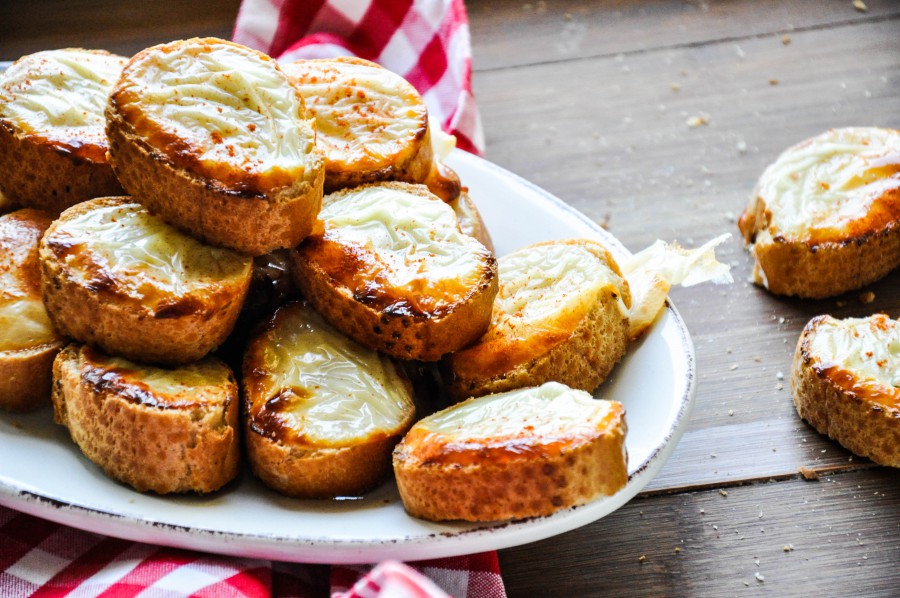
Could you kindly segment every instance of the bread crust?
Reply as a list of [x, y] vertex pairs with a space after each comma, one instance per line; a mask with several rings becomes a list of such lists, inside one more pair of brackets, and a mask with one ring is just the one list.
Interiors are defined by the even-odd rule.
[[824, 363], [821, 356], [814, 353], [811, 347], [814, 338], [827, 316], [817, 316], [807, 324], [798, 341], [791, 372], [791, 389], [797, 413], [819, 432], [832, 438], [851, 451], [882, 465], [900, 467], [900, 389], [872, 391], [872, 387], [861, 383], [859, 374], [832, 364]]
[[465, 431], [448, 450], [441, 449], [440, 444], [449, 440], [442, 433], [419, 429], [420, 423], [412, 429], [394, 451], [394, 471], [404, 507], [413, 516], [435, 521], [453, 520], [492, 521], [544, 516], [569, 507], [584, 504], [602, 495], [612, 495], [627, 483], [628, 477], [624, 441], [626, 430], [624, 411], [619, 403], [613, 403], [611, 421], [601, 431], [589, 437], [561, 433], [553, 438], [518, 438], [506, 447], [497, 447], [492, 443], [466, 437]]
[[619, 307], [620, 300], [628, 306], [631, 300], [628, 285], [611, 255], [600, 244], [583, 240], [539, 242], [531, 248], [559, 244], [584, 248], [609, 267], [618, 280], [618, 284], [604, 286], [599, 292], [592, 308], [576, 322], [569, 322], [566, 314], [558, 314], [558, 323], [533, 331], [530, 336], [517, 327], [512, 328], [509, 335], [491, 336], [490, 332], [477, 342], [445, 358], [442, 365], [451, 398], [456, 401], [554, 381], [592, 393], [607, 377], [626, 352], [629, 340], [629, 318]]
[[[364, 437], [345, 441], [336, 438], [321, 442], [310, 436], [305, 418], [302, 427], [296, 429], [279, 416], [277, 403], [285, 396], [283, 388], [273, 399], [270, 393], [280, 390], [270, 382], [278, 377], [272, 366], [277, 360], [266, 356], [274, 343], [284, 347], [289, 342], [282, 336], [286, 328], [300, 324], [316, 329], [326, 325], [320, 319], [307, 317], [312, 310], [301, 303], [291, 303], [280, 309], [262, 325], [247, 347], [243, 367], [243, 403], [245, 435], [249, 459], [254, 473], [268, 486], [285, 495], [303, 498], [324, 498], [361, 495], [379, 484], [390, 473], [392, 449], [412, 424], [415, 416], [411, 386], [408, 380], [393, 363], [389, 366], [394, 372], [394, 381], [400, 385], [398, 391], [408, 397], [409, 403], [404, 416], [389, 427], [372, 431]], [[333, 351], [339, 355], [347, 349], [342, 348], [330, 349], [323, 340], [323, 356]], [[295, 392], [316, 394], [326, 392], [299, 387]]]
[[6, 122], [0, 120], [0, 190], [12, 201], [21, 205], [45, 210], [53, 215], [58, 215], [68, 207], [96, 197], [120, 195], [124, 192], [107, 160], [97, 161], [79, 157], [63, 149], [34, 137], [21, 135]]
[[[7, 307], [6, 302], [24, 298], [40, 303], [40, 270], [38, 258], [38, 247], [41, 236], [52, 222], [49, 213], [32, 209], [22, 209], [0, 218], [0, 312]], [[58, 334], [50, 334], [47, 342], [37, 342], [29, 346], [7, 345], [6, 349], [0, 349], [0, 409], [18, 412], [31, 411], [50, 404], [50, 399], [53, 359], [65, 343]], [[0, 329], [0, 337], [9, 331]]]
[[[110, 96], [106, 111], [110, 161], [123, 187], [151, 210], [199, 239], [256, 256], [278, 249], [294, 247], [312, 231], [321, 203], [324, 178], [324, 159], [314, 146], [304, 157], [303, 173], [283, 186], [272, 188], [256, 182], [237, 160], [232, 163], [217, 163], [214, 171], [242, 182], [238, 186], [195, 171], [195, 163], [202, 164], [189, 140], [179, 139], [175, 133], [166, 132], [168, 148], [155, 147], [150, 137], [140, 131], [131, 119], [143, 120], [137, 116], [127, 117], [124, 105], [136, 113], [128, 83], [132, 66], [152, 56], [192, 44], [199, 47], [216, 45], [240, 47], [235, 44], [210, 38], [181, 41], [149, 48], [132, 58]], [[310, 127], [309, 123], [298, 118], [296, 127]], [[293, 93], [297, 93], [284, 78], [284, 83]], [[301, 107], [303, 98], [296, 94]], [[314, 136], [314, 129], [310, 128], [309, 134]]]
[[237, 384], [226, 366], [218, 364], [227, 371], [227, 383], [212, 390], [207, 385], [204, 396], [166, 396], [150, 392], [140, 386], [140, 373], [105, 368], [97, 362], [96, 353], [88, 347], [73, 343], [59, 353], [54, 363], [53, 405], [56, 422], [67, 427], [73, 440], [88, 458], [104, 470], [106, 474], [142, 492], [151, 491], [161, 494], [190, 492], [209, 493], [219, 489], [237, 475], [239, 463], [238, 421], [239, 405]]
[[[488, 326], [492, 307], [498, 288], [496, 259], [486, 251], [479, 281], [468, 289], [466, 295], [459, 298], [438, 313], [409, 309], [382, 308], [365, 302], [358, 289], [353, 289], [337, 282], [324, 266], [333, 254], [343, 252], [348, 255], [351, 249], [328, 247], [337, 243], [323, 239], [323, 234], [314, 234], [296, 250], [294, 258], [294, 271], [297, 285], [306, 299], [334, 326], [361, 344], [399, 359], [427, 361], [435, 361], [450, 352], [460, 349], [479, 337]], [[361, 187], [336, 193], [330, 196], [330, 201], [336, 201], [341, 195], [376, 186], [414, 194], [433, 201], [440, 201], [423, 186], [395, 182]]]
[[110, 272], [100, 278], [101, 285], [92, 279], [86, 280], [65, 261], [68, 249], [63, 241], [57, 246], [55, 232], [68, 221], [97, 208], [127, 204], [129, 198], [102, 198], [74, 206], [66, 211], [47, 231], [41, 245], [42, 291], [45, 305], [58, 331], [71, 338], [97, 346], [109, 353], [123, 356], [134, 361], [170, 365], [186, 364], [202, 358], [221, 344], [230, 333], [239, 314], [250, 283], [252, 272], [250, 259], [233, 254], [233, 259], [240, 259], [246, 262], [243, 275], [192, 289], [172, 299], [168, 307], [151, 306], [143, 298], [130, 295]]
[[460, 230], [464, 233], [474, 238], [484, 245], [491, 253], [495, 253], [493, 243], [488, 229], [477, 207], [465, 189], [455, 197], [457, 198], [447, 202], [456, 213], [459, 224]]

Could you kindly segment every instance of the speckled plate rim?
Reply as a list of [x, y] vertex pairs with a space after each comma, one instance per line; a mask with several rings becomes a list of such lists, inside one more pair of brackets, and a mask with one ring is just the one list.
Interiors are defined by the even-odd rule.
[[[74, 501], [62, 494], [52, 494], [7, 475], [0, 462], [0, 504], [43, 518], [90, 531], [131, 540], [237, 556], [299, 562], [344, 563], [372, 562], [390, 558], [409, 560], [444, 557], [515, 546], [547, 538], [585, 525], [612, 513], [636, 495], [657, 473], [671, 454], [685, 429], [696, 393], [696, 379], [693, 343], [682, 319], [672, 304], [668, 302], [666, 310], [634, 351], [651, 339], [664, 335], [680, 372], [673, 394], [654, 408], [665, 406], [669, 414], [666, 429], [654, 439], [655, 444], [639, 462], [629, 463], [629, 482], [617, 494], [545, 517], [483, 525], [455, 524], [433, 524], [410, 519], [422, 528], [420, 533], [399, 537], [337, 537], [271, 530], [249, 533], [231, 531], [226, 521], [210, 525], [186, 525], [174, 515], [186, 507], [173, 503], [170, 516], [145, 517], [93, 501]], [[508, 209], [507, 203], [526, 196], [536, 206], [554, 213], [574, 227], [605, 242], [617, 257], [626, 257], [629, 253], [614, 237], [584, 215], [539, 187], [485, 160], [456, 150], [449, 161], [470, 187], [472, 196], [493, 233], [492, 219], [503, 226], [489, 200], [481, 194], [480, 182], [492, 180], [501, 188], [522, 194], [500, 203], [500, 209]], [[613, 377], [598, 390], [598, 396], [616, 399], [616, 380], [627, 367], [623, 362]], [[516, 240], [516, 245], [524, 245], [542, 238]], [[506, 252], [498, 245], [498, 254]], [[389, 508], [403, 508], [397, 503]]]

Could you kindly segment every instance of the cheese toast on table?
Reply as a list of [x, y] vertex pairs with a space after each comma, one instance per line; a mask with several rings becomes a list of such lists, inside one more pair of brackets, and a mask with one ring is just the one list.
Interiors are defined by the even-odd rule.
[[457, 400], [554, 381], [591, 392], [606, 378], [614, 366], [624, 355], [628, 344], [630, 295], [629, 286], [612, 256], [601, 243], [585, 239], [536, 243], [499, 258], [500, 289], [494, 304], [490, 327], [484, 335], [473, 344], [446, 357], [444, 364], [451, 396]]
[[40, 285], [41, 277], [38, 254], [41, 237], [52, 221], [48, 213], [32, 209], [22, 209], [0, 217], [0, 408], [12, 411], [28, 411], [50, 403], [52, 361], [65, 341], [55, 330], [42, 302]]
[[321, 203], [325, 162], [315, 144], [315, 126], [307, 116], [303, 99], [273, 59], [253, 49], [213, 38], [178, 41], [148, 48], [130, 60], [110, 95], [106, 111], [111, 163], [124, 188], [155, 213], [202, 240], [253, 255], [261, 255], [278, 248], [293, 248], [312, 231]]
[[900, 130], [858, 127], [834, 129], [789, 148], [762, 174], [748, 206], [739, 220], [739, 227], [754, 260], [754, 281], [775, 294], [814, 298], [823, 298], [859, 288], [884, 276], [900, 264]]
[[391, 360], [359, 345], [336, 331], [308, 306], [295, 302], [280, 308], [260, 329], [245, 353], [243, 387], [246, 438], [250, 462], [256, 475], [271, 488], [291, 496], [317, 498], [358, 495], [370, 489], [389, 473], [391, 450], [413, 422], [415, 411], [410, 384]]
[[309, 237], [295, 252], [294, 272], [297, 284], [306, 298], [332, 325], [363, 345], [400, 359], [433, 361], [472, 342], [483, 334], [490, 321], [492, 304], [497, 291], [497, 267], [495, 258], [481, 243], [460, 232], [454, 210], [429, 192], [426, 186], [393, 182], [368, 185], [340, 191], [326, 196], [320, 216], [324, 230]]
[[88, 346], [74, 343], [61, 350], [54, 363], [53, 403], [56, 422], [67, 427], [73, 440], [87, 457], [112, 477], [140, 491], [152, 491], [160, 494], [190, 492], [206, 493], [217, 490], [237, 475], [240, 456], [238, 431], [239, 403], [238, 388], [231, 369], [212, 357], [174, 370], [136, 364], [121, 358], [108, 356]]
[[836, 319], [829, 316], [817, 316], [807, 324], [798, 342], [791, 375], [791, 389], [798, 414], [821, 433], [835, 439], [846, 448], [879, 464], [900, 467], [900, 324], [882, 313], [866, 318]]
[[95, 197], [122, 194], [122, 189], [107, 160], [108, 143], [105, 132], [104, 110], [110, 89], [117, 80], [127, 59], [101, 51], [70, 48], [36, 53], [21, 58], [0, 75], [0, 191], [21, 206], [43, 209], [55, 216], [70, 206]]
[[624, 443], [627, 428], [621, 403], [595, 399], [587, 393], [552, 382], [546, 384], [468, 400], [420, 420], [410, 430], [394, 451], [394, 470], [404, 507], [413, 516], [436, 521], [448, 520], [491, 521], [541, 516], [590, 501], [599, 496], [614, 494], [627, 483], [627, 456]]
[[221, 344], [230, 333], [243, 304], [250, 283], [252, 259], [233, 251], [204, 244], [168, 224], [128, 197], [94, 199], [70, 208], [50, 226], [43, 238], [40, 251], [43, 299], [51, 318], [59, 332], [77, 340], [95, 345], [110, 353], [143, 363], [182, 364], [200, 359]]

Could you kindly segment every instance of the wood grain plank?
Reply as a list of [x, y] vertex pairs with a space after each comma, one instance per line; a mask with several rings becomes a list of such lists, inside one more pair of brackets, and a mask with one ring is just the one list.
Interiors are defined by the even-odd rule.
[[[739, 241], [735, 222], [763, 168], [787, 146], [834, 126], [859, 125], [897, 126], [900, 91], [900, 21], [895, 19], [796, 33], [787, 47], [778, 35], [650, 52], [624, 58], [608, 57], [475, 74], [475, 88], [483, 114], [490, 159], [533, 180], [608, 228], [633, 251], [661, 238], [693, 245], [726, 231], [736, 235], [719, 254], [732, 265], [736, 283], [726, 287], [700, 287], [673, 290], [672, 297], [692, 333], [696, 349], [699, 380], [697, 401], [686, 438], [652, 487], [656, 490], [707, 483], [717, 478], [738, 482], [752, 477], [794, 475], [800, 466], [840, 466], [849, 456], [834, 443], [813, 433], [794, 413], [787, 380], [795, 344], [803, 325], [814, 315], [863, 316], [880, 310], [900, 317], [900, 271], [869, 287], [876, 294], [873, 303], [862, 303], [857, 292], [832, 300], [806, 301], [776, 298], [748, 282], [752, 263]], [[697, 114], [708, 114], [709, 123], [692, 129], [685, 122]]]
[[900, 572], [896, 565], [900, 547], [900, 495], [896, 492], [900, 471], [881, 468], [826, 477], [816, 482], [792, 480], [727, 489], [725, 496], [718, 489], [633, 500], [615, 514], [577, 530], [541, 542], [500, 551], [501, 568], [509, 596], [601, 596], [638, 597], [693, 596], [714, 597], [764, 595], [785, 597], [834, 596], [894, 597], [900, 584]]
[[790, 36], [799, 31], [874, 20], [900, 12], [898, 4], [889, 0], [869, 0], [865, 12], [858, 11], [849, 0], [820, 0], [816, 2], [769, 0], [750, 2], [738, 0], [722, 1], [624, 0], [543, 2], [539, 0], [469, 0], [467, 4], [475, 49], [473, 67], [477, 70], [490, 70], [531, 64], [552, 63], [597, 56], [623, 54], [688, 45], [698, 45], [722, 39], [740, 40], [773, 33]]
[[230, 38], [240, 0], [206, 0], [202, 2], [182, 2], [178, 0], [127, 1], [93, 0], [3, 0], [0, 4], [0, 60], [14, 60], [23, 55], [42, 50], [66, 47], [85, 47], [106, 50], [128, 56], [154, 44], [196, 36], [213, 36]]

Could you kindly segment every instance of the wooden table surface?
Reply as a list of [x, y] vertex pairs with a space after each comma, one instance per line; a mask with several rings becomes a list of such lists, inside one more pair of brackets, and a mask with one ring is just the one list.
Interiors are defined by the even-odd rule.
[[[642, 494], [611, 516], [577, 530], [533, 544], [501, 551], [501, 564], [509, 595], [720, 596], [900, 595], [900, 473], [856, 458], [803, 423], [794, 413], [787, 381], [794, 345], [803, 326], [813, 315], [862, 316], [881, 311], [900, 317], [900, 271], [869, 287], [876, 297], [866, 304], [857, 293], [818, 302], [776, 298], [749, 283], [751, 261], [738, 240], [736, 221], [761, 171], [786, 147], [832, 127], [852, 125], [900, 126], [900, 2], [865, 0], [865, 11], [846, 1], [723, 0], [572, 1], [470, 0], [468, 4], [474, 56], [473, 81], [486, 132], [487, 158], [545, 188], [606, 227], [632, 251], [661, 238], [692, 246], [723, 232], [736, 234], [719, 255], [733, 267], [734, 285], [673, 290], [671, 297], [690, 328], [696, 349], [699, 386], [690, 427], [669, 462]], [[229, 36], [238, 3], [234, 0], [129, 2], [109, 0], [4, 0], [0, 5], [0, 61], [45, 48], [81, 45], [131, 53], [155, 42], [195, 35]], [[806, 481], [798, 472], [803, 467], [817, 471], [818, 481]], [[686, 123], [697, 115], [707, 123], [693, 128]]]

